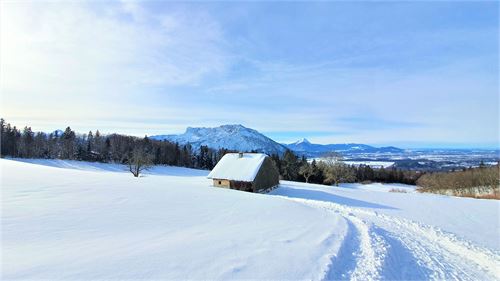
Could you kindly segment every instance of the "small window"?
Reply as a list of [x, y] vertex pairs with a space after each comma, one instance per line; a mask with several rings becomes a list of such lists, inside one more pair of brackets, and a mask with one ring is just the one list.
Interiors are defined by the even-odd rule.
[[218, 183], [220, 186], [222, 182], [220, 181], [218, 181]]

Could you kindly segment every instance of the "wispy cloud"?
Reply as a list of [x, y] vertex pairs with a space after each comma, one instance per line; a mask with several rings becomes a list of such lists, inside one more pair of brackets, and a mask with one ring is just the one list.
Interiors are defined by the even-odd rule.
[[0, 83], [2, 115], [9, 121], [52, 129], [70, 124], [81, 130], [100, 128], [135, 134], [180, 133], [186, 126], [214, 126], [226, 123], [239, 123], [274, 135], [283, 142], [293, 137], [307, 137], [314, 141], [383, 143], [413, 141], [496, 142], [499, 134], [498, 85], [498, 3], [279, 3], [185, 3], [150, 1], [90, 2], [2, 2], [0, 8]]
[[62, 104], [59, 114], [72, 116], [77, 111], [99, 115], [101, 110], [114, 110], [108, 105], [136, 99], [148, 98], [143, 91], [149, 87], [160, 87], [197, 84], [207, 76], [224, 70], [229, 62], [223, 47], [224, 43], [217, 23], [204, 14], [188, 13], [181, 10], [166, 11], [161, 14], [153, 14], [131, 2], [116, 3], [112, 6], [93, 2], [2, 2], [0, 41], [1, 63], [1, 91], [4, 106], [1, 110], [8, 116], [32, 115], [32, 104], [36, 104], [39, 110], [54, 111], [54, 104]]

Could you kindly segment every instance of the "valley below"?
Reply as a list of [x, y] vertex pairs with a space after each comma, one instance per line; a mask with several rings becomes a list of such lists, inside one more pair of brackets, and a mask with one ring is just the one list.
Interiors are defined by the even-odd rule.
[[[408, 149], [397, 153], [374, 153], [342, 152], [341, 155], [346, 164], [362, 165], [362, 164], [371, 166], [375, 168], [381, 168], [379, 167], [389, 168], [389, 167], [406, 170], [425, 171], [446, 171], [459, 170], [465, 168], [474, 168], [483, 165], [489, 166], [496, 165], [500, 159], [500, 150], [474, 149]], [[318, 161], [323, 157], [317, 157]]]

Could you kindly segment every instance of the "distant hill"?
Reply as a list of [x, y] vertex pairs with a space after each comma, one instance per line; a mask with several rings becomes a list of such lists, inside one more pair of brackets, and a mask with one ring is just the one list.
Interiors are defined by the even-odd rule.
[[239, 125], [222, 125], [222, 126], [211, 128], [204, 128], [206, 127], [196, 128], [188, 127], [185, 133], [177, 135], [161, 135], [151, 136], [151, 139], [162, 140], [167, 140], [172, 142], [176, 142], [180, 144], [191, 144], [194, 148], [198, 148], [201, 146], [207, 146], [214, 149], [224, 148], [233, 150], [244, 151], [255, 151], [270, 154], [283, 154], [287, 148], [283, 145], [278, 143], [255, 130]]
[[287, 148], [301, 155], [305, 155], [309, 157], [317, 157], [322, 155], [326, 153], [334, 151], [340, 153], [347, 153], [351, 154], [356, 153], [400, 153], [405, 151], [402, 149], [391, 146], [385, 147], [376, 147], [364, 144], [349, 143], [345, 144], [328, 144], [324, 145], [320, 144], [314, 144], [310, 142], [305, 138], [290, 144], [284, 144]]

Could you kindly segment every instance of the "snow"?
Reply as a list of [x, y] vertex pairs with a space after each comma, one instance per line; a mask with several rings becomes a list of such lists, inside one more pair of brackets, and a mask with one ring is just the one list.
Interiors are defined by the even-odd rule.
[[[392, 161], [360, 161], [342, 160], [342, 163], [344, 163], [348, 165], [352, 165], [356, 166], [365, 165], [369, 166], [372, 168], [387, 168], [392, 166], [396, 162]], [[311, 163], [314, 159], [317, 162], [323, 161], [327, 158], [321, 157], [317, 158], [312, 158], [307, 161]]]
[[[47, 159], [15, 159], [15, 161], [36, 164], [46, 166], [86, 171], [107, 172], [119, 172], [130, 173], [128, 167], [122, 165], [110, 163], [90, 162], [86, 162], [71, 160]], [[153, 166], [153, 167], [143, 172], [143, 174], [150, 175], [163, 175], [185, 177], [197, 176], [202, 177], [206, 177], [209, 171], [186, 168], [182, 167], [167, 166]]]
[[[378, 183], [368, 184], [342, 184], [338, 187], [299, 183], [282, 181], [279, 189], [275, 190], [272, 194], [285, 196], [293, 198], [311, 199], [328, 202], [332, 202], [356, 208], [374, 211], [385, 214], [439, 227], [442, 230], [452, 233], [481, 246], [490, 248], [496, 251], [500, 251], [500, 240], [498, 239], [500, 230], [500, 201], [494, 200], [474, 199], [433, 194], [412, 192], [414, 186], [399, 184], [382, 184]], [[404, 189], [408, 193], [388, 192], [391, 188], [398, 189]]]
[[386, 168], [392, 166], [394, 163], [394, 161], [390, 162], [392, 161], [343, 161], [345, 164], [352, 165], [356, 166], [365, 165], [369, 166], [373, 168]]
[[[327, 272], [327, 279], [373, 280], [379, 279], [400, 280], [423, 280], [500, 280], [500, 259], [499, 220], [500, 202], [496, 200], [483, 200], [443, 196], [430, 194], [381, 192], [388, 189], [378, 184], [367, 185], [360, 189], [358, 184], [335, 187], [289, 182], [282, 182], [279, 188], [270, 194], [330, 211], [334, 214], [340, 214], [348, 224], [348, 230], [337, 258], [333, 260], [332, 268]], [[341, 264], [335, 267], [335, 261]]]
[[289, 145], [293, 145], [306, 144], [311, 144], [309, 140], [305, 138], [303, 138]]
[[368, 184], [354, 183], [342, 183], [344, 184], [340, 184], [341, 190], [348, 189], [352, 189], [368, 191], [385, 192], [389, 192], [393, 191], [400, 192], [405, 192], [407, 193], [412, 192], [416, 192], [416, 186], [412, 185], [402, 184], [395, 184], [373, 183]]
[[[79, 168], [66, 169], [1, 159], [2, 213], [2, 268], [1, 279], [154, 279], [316, 279], [320, 279], [327, 267], [330, 252], [338, 251], [346, 226], [341, 217], [332, 217], [328, 212], [288, 200], [262, 195], [211, 187], [211, 181], [196, 170], [183, 169], [185, 176], [180, 176], [179, 168], [158, 167], [156, 172], [136, 179], [129, 172], [114, 172], [104, 169], [95, 170], [96, 164], [68, 161], [68, 165]], [[44, 160], [33, 161], [42, 165]], [[47, 161], [51, 166], [55, 161]]]
[[263, 162], [267, 155], [259, 153], [243, 153], [240, 158], [240, 153], [229, 153], [224, 155], [221, 159], [213, 169], [208, 176], [208, 178], [213, 179], [226, 179], [238, 181], [245, 181], [250, 182], [254, 180]]
[[[257, 194], [212, 187], [206, 171], [172, 167], [155, 167], [142, 177], [136, 179], [120, 165], [54, 160], [31, 160], [17, 161], [0, 159], [1, 189], [2, 264], [1, 279], [196, 279], [367, 280], [439, 280], [448, 279], [471, 280], [500, 280], [499, 201], [452, 197], [412, 192], [413, 187], [376, 184], [363, 185], [353, 184], [337, 187], [282, 181], [280, 187], [269, 194]], [[393, 188], [407, 189], [408, 193], [387, 192]]]

